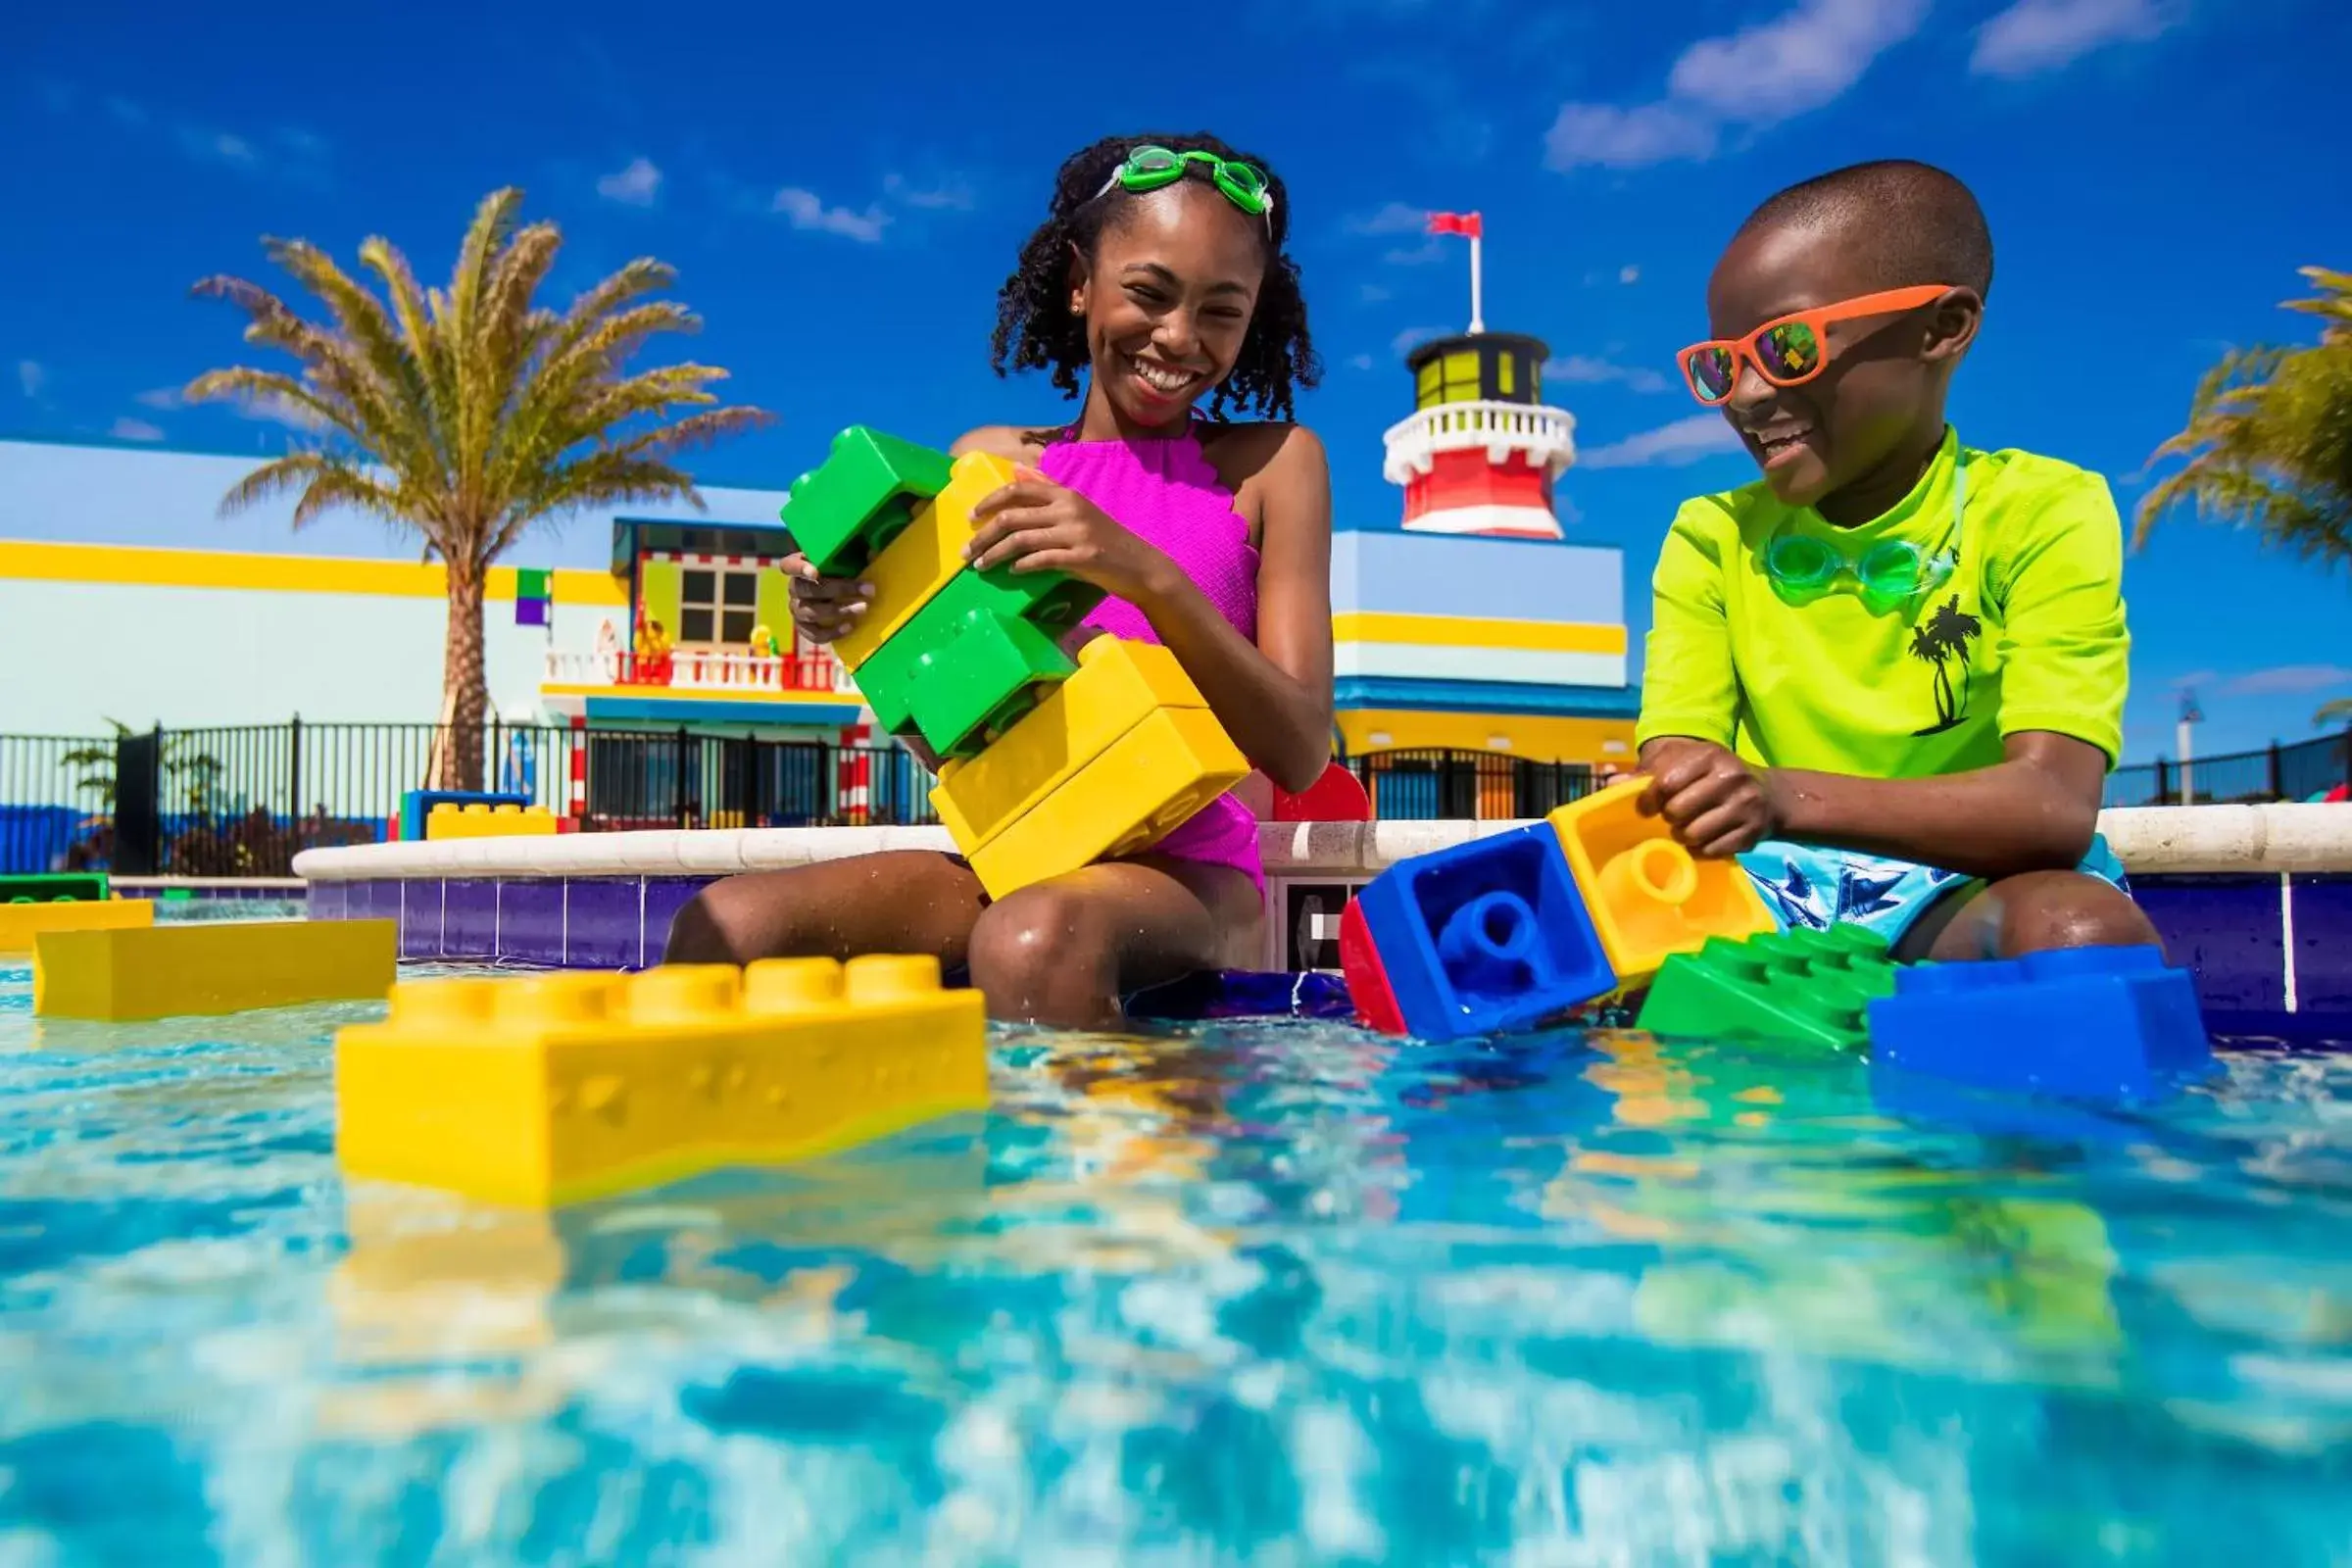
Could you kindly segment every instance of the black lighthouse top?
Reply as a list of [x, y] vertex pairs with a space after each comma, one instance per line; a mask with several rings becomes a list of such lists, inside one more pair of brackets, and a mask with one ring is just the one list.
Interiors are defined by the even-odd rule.
[[1442, 337], [1419, 345], [1408, 354], [1405, 362], [1414, 374], [1417, 411], [1445, 404], [1486, 401], [1533, 405], [1542, 404], [1542, 368], [1549, 350], [1541, 339], [1517, 333], [1482, 332]]

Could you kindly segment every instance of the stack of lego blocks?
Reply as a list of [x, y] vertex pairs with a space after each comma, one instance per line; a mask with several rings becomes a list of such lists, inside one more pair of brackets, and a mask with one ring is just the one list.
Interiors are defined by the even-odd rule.
[[1360, 1020], [1384, 1031], [1442, 1041], [1555, 1023], [1588, 1004], [1643, 991], [1637, 1025], [1655, 1034], [1776, 1044], [1826, 1054], [1868, 1054], [1875, 1066], [1987, 1088], [2144, 1101], [2212, 1068], [2213, 1057], [2192, 977], [2149, 946], [2091, 948], [1994, 961], [1898, 963], [1878, 935], [1853, 927], [1780, 932], [1737, 860], [1696, 860], [1637, 806], [1643, 784], [1638, 779], [1553, 811], [1544, 822], [1400, 862], [1370, 883], [1342, 915], [1341, 956]]
[[1250, 767], [1172, 655], [1156, 645], [1096, 636], [1071, 657], [1061, 641], [1102, 599], [1101, 591], [1059, 572], [972, 568], [963, 554], [976, 529], [973, 505], [1016, 476], [1013, 464], [989, 454], [950, 457], [858, 426], [838, 435], [825, 464], [793, 483], [782, 514], [797, 548], [822, 574], [861, 579], [873, 588], [863, 619], [833, 644], [882, 729], [896, 736], [917, 736], [943, 761], [932, 803], [992, 898], [1108, 857], [1144, 850], [1243, 779]]

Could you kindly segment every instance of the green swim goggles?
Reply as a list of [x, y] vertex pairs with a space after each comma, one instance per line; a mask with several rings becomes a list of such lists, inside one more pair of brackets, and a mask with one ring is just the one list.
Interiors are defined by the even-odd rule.
[[1248, 162], [1224, 159], [1206, 151], [1178, 152], [1161, 146], [1148, 144], [1134, 148], [1097, 194], [1097, 199], [1117, 187], [1136, 194], [1163, 188], [1185, 177], [1195, 165], [1205, 169], [1216, 187], [1239, 209], [1251, 216], [1270, 218], [1274, 202], [1265, 173]]
[[1855, 592], [1872, 614], [1886, 614], [1914, 605], [1942, 586], [1957, 570], [1965, 496], [1965, 466], [1954, 465], [1953, 548], [1932, 556], [1918, 545], [1903, 540], [1883, 540], [1855, 559], [1830, 542], [1784, 526], [1769, 542], [1763, 554], [1762, 566], [1776, 594], [1788, 605], [1802, 607], [1839, 590]]

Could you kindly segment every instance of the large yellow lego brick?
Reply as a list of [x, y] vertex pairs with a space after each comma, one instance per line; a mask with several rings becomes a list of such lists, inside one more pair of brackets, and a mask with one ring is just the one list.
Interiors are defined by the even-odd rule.
[[1014, 478], [1016, 466], [991, 454], [971, 453], [956, 459], [948, 486], [916, 510], [909, 524], [870, 562], [859, 577], [875, 589], [860, 622], [830, 646], [853, 671], [912, 617], [947, 581], [966, 566], [962, 552], [977, 529], [970, 511], [976, 503]]
[[1670, 956], [1697, 951], [1713, 935], [1738, 940], [1777, 929], [1776, 923], [1738, 859], [1697, 859], [1674, 840], [1663, 818], [1642, 815], [1636, 807], [1648, 782], [1638, 777], [1547, 813], [1622, 990], [1646, 982]]
[[381, 999], [393, 982], [397, 964], [397, 923], [390, 920], [296, 921], [188, 923], [114, 930], [50, 932], [40, 935], [35, 950], [33, 1010], [38, 1016], [112, 1021], [220, 1013], [316, 1002]]
[[542, 807], [523, 808], [508, 804], [494, 808], [482, 803], [463, 805], [446, 801], [435, 806], [425, 818], [424, 839], [435, 840], [520, 836], [553, 836], [559, 832], [558, 818]]
[[874, 955], [843, 965], [826, 958], [761, 960], [740, 970], [730, 965], [668, 966], [633, 976], [574, 972], [534, 977], [406, 982], [394, 990], [387, 1021], [340, 1030], [335, 1049], [338, 1159], [351, 1176], [440, 1188], [488, 1201], [542, 1208], [652, 1186], [725, 1165], [789, 1161], [828, 1152], [988, 1102], [985, 1002], [976, 990], [942, 990], [936, 957]]
[[1020, 888], [1102, 859], [1145, 850], [1238, 783], [1250, 770], [1245, 758], [1206, 709], [1159, 709], [966, 858], [991, 898], [1002, 898]]
[[102, 901], [79, 901], [37, 904], [0, 904], [0, 958], [30, 956], [39, 935], [52, 932], [127, 929], [153, 926], [154, 903], [146, 899], [111, 899]]
[[946, 761], [930, 800], [961, 852], [968, 857], [1159, 709], [1205, 709], [1205, 702], [1173, 654], [1156, 645], [1098, 635], [1080, 648], [1077, 670], [975, 759]]

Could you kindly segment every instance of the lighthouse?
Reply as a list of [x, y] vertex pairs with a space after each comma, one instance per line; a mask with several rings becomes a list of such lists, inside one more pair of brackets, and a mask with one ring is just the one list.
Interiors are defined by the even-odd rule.
[[[1336, 527], [1332, 565], [1336, 725], [1348, 756], [1374, 756], [1373, 776], [1410, 794], [1417, 773], [1474, 778], [1482, 815], [1541, 815], [1556, 775], [1519, 762], [1603, 763], [1630, 758], [1640, 692], [1628, 682], [1623, 553], [1611, 544], [1569, 544], [1554, 514], [1554, 483], [1574, 461], [1572, 416], [1543, 401], [1544, 341], [1530, 335], [1485, 330], [1478, 271], [1483, 220], [1473, 213], [1432, 215], [1429, 229], [1471, 241], [1470, 329], [1419, 345], [1405, 359], [1414, 385], [1414, 412], [1386, 431], [1384, 476], [1405, 492], [1402, 519]], [[1388, 814], [1412, 814], [1400, 795]]]
[[1471, 316], [1468, 332], [1422, 343], [1406, 358], [1415, 392], [1415, 413], [1386, 431], [1384, 478], [1405, 490], [1402, 528], [1411, 532], [1555, 540], [1563, 535], [1553, 511], [1553, 482], [1574, 462], [1573, 416], [1543, 402], [1542, 370], [1549, 350], [1541, 339], [1518, 333], [1488, 333], [1483, 325], [1480, 270], [1483, 220], [1479, 214], [1432, 214], [1430, 232], [1461, 235], [1470, 241]]

